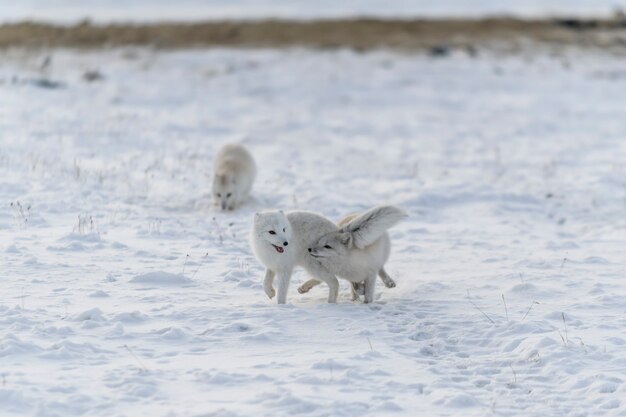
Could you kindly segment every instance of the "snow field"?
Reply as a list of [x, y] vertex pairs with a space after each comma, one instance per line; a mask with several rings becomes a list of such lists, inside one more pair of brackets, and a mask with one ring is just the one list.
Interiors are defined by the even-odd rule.
[[[310, 416], [437, 415], [616, 416], [625, 414], [625, 345], [626, 263], [626, 150], [623, 99], [626, 69], [619, 59], [596, 54], [551, 56], [539, 52], [520, 57], [454, 55], [445, 59], [388, 53], [320, 52], [293, 50], [156, 52], [142, 48], [79, 53], [68, 49], [44, 52], [4, 51], [0, 64], [0, 274], [4, 286], [0, 302], [0, 408], [6, 416], [142, 415], [191, 416], [305, 415]], [[308, 209], [335, 218], [384, 202], [406, 208], [410, 218], [390, 231], [394, 248], [387, 269], [399, 286], [388, 290], [378, 283], [376, 304], [352, 303], [344, 281], [338, 305], [326, 305], [327, 288], [322, 285], [301, 296], [295, 289], [306, 277], [301, 271], [294, 276], [287, 306], [277, 306], [262, 293], [262, 266], [252, 257], [247, 238], [254, 212], [265, 208]], [[251, 148], [260, 168], [252, 202], [235, 213], [214, 212], [210, 205], [210, 162], [220, 145], [235, 141]], [[87, 83], [82, 74], [96, 69], [104, 79]], [[39, 69], [47, 54], [51, 64]]]

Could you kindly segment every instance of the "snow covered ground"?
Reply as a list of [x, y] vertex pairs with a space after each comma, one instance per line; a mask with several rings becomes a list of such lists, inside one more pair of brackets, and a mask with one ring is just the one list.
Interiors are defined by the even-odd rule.
[[[625, 61], [601, 55], [504, 57], [455, 55], [441, 59], [389, 53], [200, 50], [162, 53], [139, 49], [92, 52], [52, 51], [48, 55], [16, 50], [2, 52], [0, 67], [0, 398], [1, 416], [378, 416], [382, 415], [615, 416], [626, 414], [626, 251], [626, 119], [624, 115]], [[302, 297], [294, 290], [307, 276], [295, 274], [287, 306], [278, 306], [262, 293], [262, 269], [253, 257], [246, 239], [254, 212], [264, 208], [309, 209], [334, 218], [383, 202], [405, 207], [411, 218], [392, 230], [393, 252], [387, 268], [399, 285], [391, 290], [379, 284], [376, 304], [351, 303], [345, 281], [338, 305], [326, 305], [327, 288], [321, 285]], [[209, 176], [212, 158], [220, 145], [230, 141], [245, 143], [255, 155], [260, 169], [253, 202], [235, 213], [217, 213], [210, 208]], [[84, 81], [86, 71], [100, 81]]]
[[474, 17], [492, 15], [512, 15], [530, 17], [557, 15], [596, 16], [608, 16], [618, 9], [626, 9], [626, 0], [447, 0], [443, 1], [423, 0], [314, 0], [304, 1], [282, 0], [179, 0], [175, 2], [168, 0], [21, 0], [17, 1], [4, 1], [0, 9], [0, 22], [30, 19], [69, 23], [86, 18], [99, 22], [122, 21], [137, 21], [219, 19], [282, 18], [306, 19], [315, 18], [339, 18], [365, 16], [404, 18], [417, 17]]

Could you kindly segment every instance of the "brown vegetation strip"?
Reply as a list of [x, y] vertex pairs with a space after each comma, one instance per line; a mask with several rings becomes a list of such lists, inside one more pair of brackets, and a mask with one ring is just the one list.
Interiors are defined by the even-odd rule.
[[618, 16], [610, 19], [596, 20], [562, 19], [522, 20], [507, 18], [495, 18], [472, 20], [387, 20], [365, 19], [304, 21], [273, 20], [259, 21], [234, 21], [189, 23], [121, 24], [97, 25], [86, 22], [73, 26], [60, 26], [29, 22], [0, 25], [0, 47], [92, 47], [138, 45], [169, 48], [210, 47], [292, 47], [333, 48], [343, 47], [357, 49], [390, 48], [416, 50], [446, 47], [471, 47], [487, 43], [496, 43], [513, 47], [527, 41], [533, 41], [551, 44], [587, 47], [605, 47], [626, 48], [626, 19]]

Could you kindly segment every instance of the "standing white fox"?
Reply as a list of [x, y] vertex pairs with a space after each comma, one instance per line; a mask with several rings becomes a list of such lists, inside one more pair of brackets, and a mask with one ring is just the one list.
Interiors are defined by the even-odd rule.
[[314, 213], [301, 211], [286, 214], [282, 211], [268, 211], [255, 214], [254, 223], [251, 236], [251, 244], [254, 252], [259, 260], [266, 268], [264, 283], [264, 292], [272, 299], [276, 293], [273, 287], [273, 279], [277, 276], [278, 304], [286, 303], [287, 293], [293, 269], [297, 266], [301, 266], [313, 277], [318, 281], [326, 282], [329, 287], [328, 303], [336, 303], [339, 286], [337, 278], [321, 265], [319, 261], [308, 253], [307, 249], [316, 243], [321, 236], [339, 229], [334, 223], [320, 215]]
[[233, 210], [245, 201], [249, 196], [256, 174], [256, 166], [253, 158], [246, 148], [241, 145], [235, 144], [227, 144], [220, 149], [217, 154], [214, 162], [212, 192], [214, 205], [219, 206], [223, 210]]
[[[384, 270], [384, 264], [388, 260], [391, 246], [387, 230], [406, 217], [406, 213], [397, 207], [391, 206], [377, 206], [358, 216], [348, 216], [340, 221], [341, 229], [330, 232], [320, 237], [316, 243], [308, 248], [308, 252], [326, 268], [330, 273], [353, 283], [352, 287], [353, 299], [357, 298], [360, 291], [360, 284], [364, 286], [365, 303], [373, 302], [375, 288], [376, 276], [379, 275], [387, 287], [394, 287], [395, 283]], [[315, 278], [306, 282], [298, 289], [300, 293], [306, 292], [319, 283]]]

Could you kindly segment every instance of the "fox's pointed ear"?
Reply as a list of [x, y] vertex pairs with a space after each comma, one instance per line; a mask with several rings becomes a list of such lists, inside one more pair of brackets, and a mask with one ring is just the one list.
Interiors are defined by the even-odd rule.
[[345, 245], [346, 247], [351, 248], [353, 245], [353, 238], [351, 233], [347, 232], [343, 232], [340, 236], [340, 240], [341, 244]]

